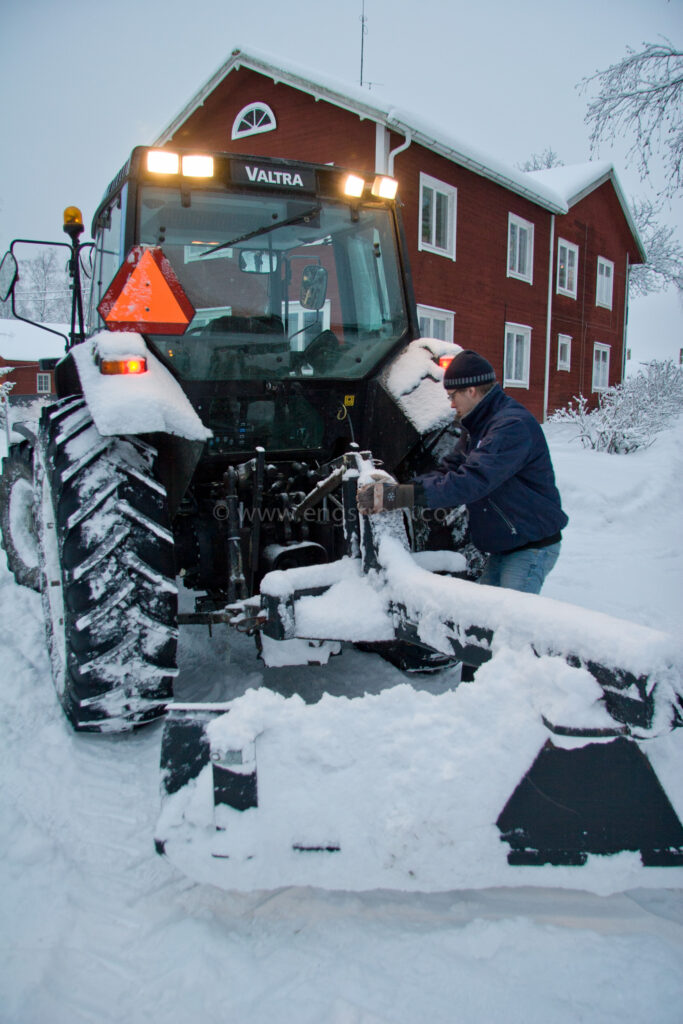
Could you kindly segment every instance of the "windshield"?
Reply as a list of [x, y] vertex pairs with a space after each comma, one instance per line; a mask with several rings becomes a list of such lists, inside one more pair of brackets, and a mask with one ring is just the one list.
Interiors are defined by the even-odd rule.
[[183, 336], [150, 336], [150, 342], [174, 364], [181, 378], [199, 380], [231, 380], [300, 377], [358, 378], [367, 374], [405, 332], [408, 326], [391, 211], [377, 204], [352, 208], [346, 203], [306, 196], [284, 197], [199, 191], [183, 194], [153, 185], [142, 188], [139, 209], [139, 240], [143, 245], [160, 246], [197, 312]]

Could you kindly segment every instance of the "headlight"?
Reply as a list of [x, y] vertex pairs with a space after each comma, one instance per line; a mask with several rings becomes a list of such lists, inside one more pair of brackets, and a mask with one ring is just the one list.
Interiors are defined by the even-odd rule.
[[202, 155], [188, 155], [181, 158], [182, 172], [183, 176], [198, 177], [212, 177], [214, 172], [214, 164], [213, 157]]
[[396, 196], [398, 187], [398, 183], [395, 179], [385, 176], [377, 175], [374, 180], [371, 191], [374, 196], [384, 199], [393, 200]]
[[345, 180], [344, 187], [344, 191], [345, 195], [358, 198], [362, 196], [365, 185], [364, 179], [354, 174], [349, 174]]
[[153, 173], [168, 174], [178, 174], [180, 162], [178, 154], [169, 151], [161, 150], [149, 150], [147, 153], [147, 170]]

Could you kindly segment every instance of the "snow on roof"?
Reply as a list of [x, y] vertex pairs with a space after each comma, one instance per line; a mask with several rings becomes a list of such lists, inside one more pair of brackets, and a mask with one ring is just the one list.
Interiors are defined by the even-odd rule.
[[265, 74], [276, 82], [280, 81], [355, 113], [360, 117], [375, 121], [425, 147], [480, 175], [489, 179], [555, 213], [567, 213], [567, 204], [552, 187], [544, 184], [465, 143], [443, 133], [442, 129], [414, 113], [397, 107], [373, 91], [371, 100], [367, 91], [319, 74], [293, 63], [260, 51], [235, 48], [227, 60], [208, 80], [155, 140], [153, 145], [163, 145], [215, 89], [231, 71], [243, 67]]
[[[18, 320], [2, 319], [0, 323], [0, 357], [9, 360], [36, 362], [40, 359], [53, 358], [60, 358], [65, 354], [66, 346], [65, 338], [59, 335], [50, 333], [36, 326]], [[68, 328], [64, 325], [57, 325], [49, 324], [50, 329], [68, 334]]]
[[535, 171], [527, 172], [527, 176], [539, 184], [556, 192], [566, 204], [568, 209], [607, 181], [611, 181], [630, 229], [638, 246], [641, 255], [644, 261], [646, 256], [644, 247], [619, 181], [613, 163], [606, 161], [589, 161], [579, 164], [567, 166], [562, 165]]
[[559, 193], [568, 206], [572, 206], [585, 195], [609, 178], [614, 171], [613, 165], [606, 161], [590, 161], [583, 163], [569, 166], [561, 165], [550, 168], [528, 172], [529, 177]]

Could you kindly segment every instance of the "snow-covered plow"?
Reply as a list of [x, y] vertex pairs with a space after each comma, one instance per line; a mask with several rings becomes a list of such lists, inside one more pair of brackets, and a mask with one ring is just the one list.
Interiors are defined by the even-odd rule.
[[[677, 727], [682, 724], [681, 645], [668, 635], [545, 598], [484, 587], [439, 570], [436, 552], [426, 569], [407, 545], [401, 512], [358, 518], [355, 507], [355, 487], [374, 467], [359, 455], [343, 477], [347, 556], [333, 563], [270, 573], [261, 583], [261, 608], [243, 607], [238, 613], [262, 630], [264, 661], [279, 665], [324, 658], [330, 643], [415, 645], [479, 668], [474, 683], [459, 683], [460, 669], [445, 670], [444, 693], [421, 692], [404, 682], [361, 697], [325, 696], [313, 703], [260, 688], [222, 705], [170, 705], [162, 743], [163, 806], [157, 829], [157, 849], [194, 878], [236, 890], [297, 884], [349, 889], [384, 887], [424, 891], [506, 884], [558, 885], [607, 892], [638, 886], [671, 886], [683, 861], [683, 752]], [[364, 661], [370, 679], [374, 659]]]

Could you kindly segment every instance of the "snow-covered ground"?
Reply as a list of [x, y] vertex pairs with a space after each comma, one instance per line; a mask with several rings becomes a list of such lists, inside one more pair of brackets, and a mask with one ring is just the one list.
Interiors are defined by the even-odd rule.
[[[52, 694], [38, 595], [17, 587], [3, 565], [0, 570], [3, 715], [0, 719], [0, 915], [4, 938], [0, 970], [0, 1021], [4, 1024], [251, 1022], [374, 1024], [533, 1022], [650, 1022], [678, 1024], [683, 1004], [683, 869], [671, 869], [671, 888], [655, 891], [637, 890], [605, 897], [557, 888], [487, 888], [421, 894], [379, 890], [360, 893], [293, 887], [247, 893], [226, 892], [190, 881], [154, 853], [152, 841], [159, 810], [159, 725], [125, 738], [74, 736]], [[544, 594], [679, 635], [683, 605], [683, 554], [679, 537], [683, 495], [683, 419], [646, 451], [622, 457], [587, 452], [571, 441], [571, 426], [548, 427], [559, 485], [570, 520], [559, 563], [547, 583]], [[180, 698], [222, 700], [228, 673], [244, 688], [278, 673], [280, 689], [289, 669], [263, 669], [248, 639], [189, 627], [181, 630]], [[348, 649], [325, 667], [303, 670], [343, 693], [346, 678], [379, 673], [388, 680], [397, 672], [371, 655]]]

